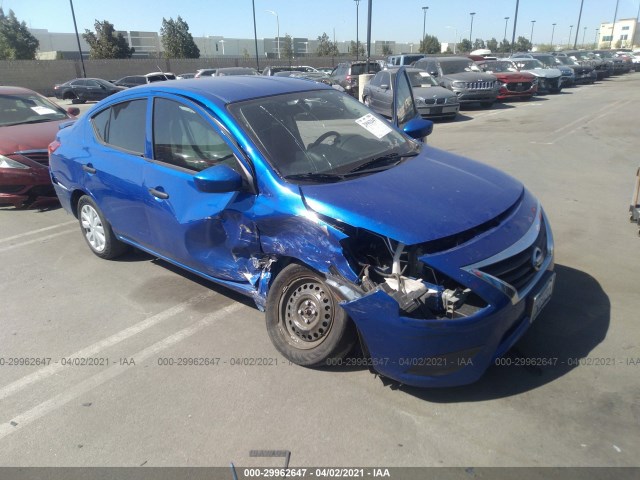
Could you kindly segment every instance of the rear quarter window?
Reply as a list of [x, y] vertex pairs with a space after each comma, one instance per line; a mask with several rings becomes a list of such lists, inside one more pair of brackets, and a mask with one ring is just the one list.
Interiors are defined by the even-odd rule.
[[146, 107], [147, 103], [146, 99], [141, 99], [120, 103], [104, 110], [95, 115], [91, 120], [96, 136], [106, 144], [131, 152], [142, 155], [145, 150], [145, 141]]

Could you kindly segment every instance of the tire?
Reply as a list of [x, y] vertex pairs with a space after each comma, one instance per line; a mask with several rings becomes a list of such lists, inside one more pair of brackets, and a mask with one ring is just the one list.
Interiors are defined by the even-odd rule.
[[84, 238], [92, 252], [99, 257], [105, 259], [113, 259], [125, 253], [130, 247], [117, 239], [114, 234], [110, 225], [92, 198], [86, 195], [80, 198], [77, 205], [78, 219]]
[[266, 321], [267, 331], [273, 344], [282, 355], [295, 364], [308, 367], [315, 367], [328, 365], [332, 359], [342, 359], [352, 348], [357, 338], [355, 327], [344, 310], [339, 306], [338, 301], [320, 275], [298, 264], [290, 264], [281, 271], [270, 288], [266, 305]]
[[368, 107], [369, 108], [371, 108], [371, 101], [369, 97], [364, 97], [363, 100], [364, 105]]

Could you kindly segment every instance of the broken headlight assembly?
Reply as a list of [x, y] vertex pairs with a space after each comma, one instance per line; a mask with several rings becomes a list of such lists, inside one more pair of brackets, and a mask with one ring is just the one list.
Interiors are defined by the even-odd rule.
[[403, 315], [413, 318], [434, 319], [452, 319], [470, 316], [487, 306], [486, 302], [468, 288], [424, 263], [420, 258], [426, 253], [425, 246], [418, 245], [408, 246], [380, 235], [361, 229], [350, 229], [348, 238], [341, 241], [347, 258], [358, 275], [363, 295], [379, 290], [383, 291], [397, 302]]

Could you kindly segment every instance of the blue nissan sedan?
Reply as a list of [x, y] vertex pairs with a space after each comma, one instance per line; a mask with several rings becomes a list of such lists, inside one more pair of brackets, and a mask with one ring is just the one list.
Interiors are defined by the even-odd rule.
[[357, 341], [361, 344], [369, 365], [379, 373], [402, 384], [429, 387], [472, 383], [525, 333], [552, 295], [555, 277], [552, 233], [540, 203], [520, 182], [488, 166], [431, 147], [410, 137], [425, 135], [425, 130], [398, 129], [354, 99], [324, 84], [298, 79], [259, 76], [189, 80], [139, 87], [116, 94], [92, 107], [78, 122], [61, 129], [49, 149], [51, 178], [64, 209], [78, 218], [81, 231], [92, 252], [103, 259], [112, 259], [133, 246], [219, 284], [252, 297], [258, 308], [266, 312], [266, 329], [276, 349], [291, 362], [308, 367], [339, 365]]

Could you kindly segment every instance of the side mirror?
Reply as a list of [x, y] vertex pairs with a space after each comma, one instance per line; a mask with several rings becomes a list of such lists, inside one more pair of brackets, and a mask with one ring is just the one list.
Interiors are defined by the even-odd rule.
[[66, 111], [69, 115], [74, 116], [78, 116], [80, 113], [80, 109], [77, 107], [68, 107]]
[[430, 71], [429, 74], [433, 77], [438, 77], [438, 72], [436, 71]]
[[240, 174], [226, 165], [222, 164], [203, 170], [194, 177], [196, 188], [202, 192], [209, 193], [222, 193], [235, 192], [241, 190], [243, 183], [243, 179]]
[[408, 135], [415, 139], [419, 140], [431, 134], [433, 130], [433, 122], [419, 117], [417, 117], [404, 124], [403, 131]]

